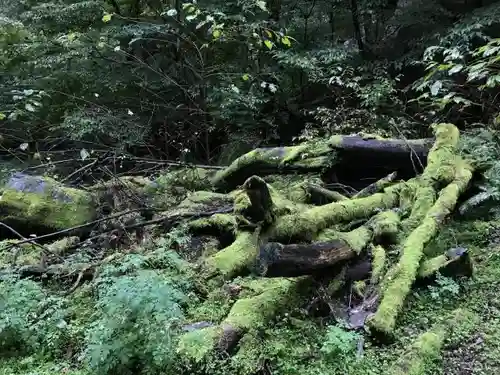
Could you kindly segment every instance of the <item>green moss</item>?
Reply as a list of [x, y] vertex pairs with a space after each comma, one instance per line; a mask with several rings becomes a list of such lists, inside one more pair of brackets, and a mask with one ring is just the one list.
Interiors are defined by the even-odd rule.
[[188, 225], [190, 230], [195, 231], [214, 230], [220, 232], [230, 232], [235, 233], [237, 226], [237, 220], [235, 216], [230, 214], [215, 214], [209, 217], [198, 219], [190, 222]]
[[404, 232], [408, 233], [415, 229], [420, 223], [431, 208], [435, 202], [436, 198], [436, 192], [433, 187], [424, 185], [416, 190], [416, 198], [413, 204], [409, 218], [404, 221], [403, 224]]
[[259, 231], [253, 232], [239, 232], [236, 237], [235, 241], [229, 246], [221, 250], [205, 260], [205, 266], [209, 273], [214, 273], [220, 275], [225, 279], [229, 279], [240, 273], [248, 267], [258, 254], [258, 241]]
[[189, 321], [194, 322], [204, 321], [215, 322], [220, 322], [227, 316], [234, 302], [233, 297], [223, 288], [217, 288], [209, 292], [206, 298], [201, 304], [196, 300], [191, 306], [190, 304], [187, 315]]
[[389, 211], [382, 212], [374, 216], [368, 223], [369, 227], [373, 230], [373, 234], [376, 239], [384, 238], [394, 242], [396, 238], [400, 231], [400, 227], [401, 223], [399, 215], [395, 211], [387, 210]]
[[439, 358], [440, 352], [443, 345], [446, 333], [446, 328], [442, 325], [437, 325], [427, 332], [421, 334], [413, 344], [409, 352], [404, 355], [394, 366], [388, 373], [392, 375], [425, 375], [428, 369], [437, 358]]
[[234, 161], [225, 169], [217, 172], [212, 179], [213, 185], [222, 188], [226, 188], [240, 184], [247, 178], [255, 174], [263, 175], [270, 172], [277, 172], [284, 166], [291, 164], [299, 168], [310, 169], [315, 170], [323, 167], [331, 161], [334, 157], [329, 141], [324, 139], [309, 142], [296, 146], [269, 148], [262, 148], [253, 150], [241, 156]]
[[428, 277], [436, 273], [441, 268], [445, 266], [449, 261], [448, 257], [444, 253], [443, 255], [437, 256], [426, 260], [422, 262], [418, 271], [418, 277], [423, 278]]
[[46, 177], [26, 177], [25, 185], [32, 184], [37, 187], [43, 187], [43, 192], [37, 193], [21, 191], [4, 187], [0, 202], [0, 208], [4, 221], [8, 222], [12, 221], [27, 226], [35, 226], [48, 228], [55, 231], [69, 228], [87, 223], [94, 220], [97, 216], [95, 203], [92, 195], [86, 191], [62, 186], [53, 179]]
[[410, 232], [418, 226], [433, 205], [436, 199], [436, 187], [450, 183], [454, 178], [458, 161], [457, 150], [459, 138], [459, 131], [453, 124], [445, 123], [433, 125], [436, 140], [428, 155], [427, 165], [422, 175], [418, 178], [416, 182], [418, 186], [415, 193], [416, 198], [412, 206], [410, 217], [403, 224], [406, 233]]
[[298, 203], [303, 204], [309, 203], [310, 197], [306, 187], [311, 184], [322, 185], [322, 180], [316, 175], [301, 174], [299, 175], [284, 175], [272, 176], [265, 179], [275, 192], [279, 192], [282, 197], [289, 201]]
[[465, 190], [472, 177], [472, 172], [470, 167], [466, 165], [461, 165], [457, 172], [456, 180], [441, 191], [438, 198], [421, 223], [408, 237], [403, 244], [401, 256], [397, 264], [393, 266], [384, 280], [383, 291], [383, 297], [375, 315], [370, 318], [368, 322], [371, 329], [389, 336], [391, 335], [395, 326], [397, 317], [400, 312], [404, 302], [417, 275], [426, 244], [436, 235], [439, 226], [447, 215], [453, 210], [460, 194]]
[[389, 187], [384, 193], [375, 194], [368, 197], [352, 200], [340, 201], [317, 207], [310, 208], [302, 212], [283, 216], [278, 219], [267, 235], [270, 240], [277, 241], [283, 240], [287, 241], [294, 238], [300, 238], [310, 240], [314, 238], [318, 232], [343, 221], [349, 221], [361, 218], [369, 217], [381, 210], [386, 210], [396, 206], [399, 200], [397, 186]]
[[417, 338], [412, 344], [407, 352], [396, 361], [389, 371], [389, 375], [425, 375], [432, 369], [435, 362], [440, 358], [443, 347], [446, 341], [455, 343], [467, 336], [478, 323], [478, 316], [467, 309], [458, 308], [442, 317], [440, 322], [434, 324], [430, 330], [421, 334]]
[[264, 290], [258, 295], [246, 298], [239, 299], [233, 306], [223, 323], [242, 330], [247, 331], [251, 329], [261, 329], [283, 309], [294, 305], [294, 300], [298, 298], [298, 290], [302, 278], [275, 278], [270, 282], [264, 279]]
[[179, 354], [183, 360], [199, 363], [206, 359], [211, 353], [218, 339], [221, 335], [222, 329], [218, 326], [213, 326], [200, 329], [189, 332], [181, 336], [177, 348], [177, 354]]
[[9, 249], [10, 246], [20, 241], [17, 240], [5, 240], [0, 242], [0, 266], [8, 266], [12, 265], [14, 259], [14, 255], [17, 253], [16, 265], [36, 265], [40, 263], [42, 254], [41, 248], [29, 243], [25, 243], [20, 245], [15, 246]]
[[331, 228], [326, 229], [320, 232], [316, 238], [317, 241], [331, 241], [340, 239], [346, 242], [352, 250], [358, 253], [365, 249], [368, 244], [372, 241], [374, 237], [380, 237], [384, 236], [395, 237], [399, 229], [399, 217], [395, 212], [389, 211], [379, 213], [369, 220], [368, 223], [349, 232], [341, 232]]
[[53, 253], [60, 255], [64, 255], [64, 254], [68, 248], [75, 245], [79, 242], [80, 242], [80, 238], [76, 236], [72, 236], [70, 237], [66, 237], [51, 243], [47, 246], [49, 250]]
[[349, 246], [354, 251], [359, 254], [362, 250], [366, 248], [366, 247], [373, 237], [373, 232], [369, 228], [365, 226], [360, 227], [355, 229], [349, 232], [345, 233], [339, 232], [338, 234], [338, 238], [344, 240]]
[[[273, 210], [275, 214], [279, 216], [299, 212], [304, 210], [308, 208], [309, 206], [289, 200], [275, 188], [269, 185], [268, 184], [268, 188], [273, 202]], [[234, 210], [236, 214], [240, 214], [244, 215], [248, 210], [251, 205], [250, 200], [248, 196], [244, 190], [240, 189], [234, 191], [229, 194], [234, 200]]]
[[372, 268], [371, 283], [375, 285], [379, 283], [383, 275], [383, 272], [386, 266], [386, 254], [385, 249], [381, 246], [372, 246]]
[[459, 131], [455, 125], [448, 123], [441, 123], [432, 125], [435, 136], [435, 142], [429, 153], [427, 160], [427, 165], [422, 175], [422, 179], [427, 181], [431, 184], [438, 182], [445, 184], [451, 182], [455, 176], [455, 170], [459, 157], [457, 152], [459, 139]]

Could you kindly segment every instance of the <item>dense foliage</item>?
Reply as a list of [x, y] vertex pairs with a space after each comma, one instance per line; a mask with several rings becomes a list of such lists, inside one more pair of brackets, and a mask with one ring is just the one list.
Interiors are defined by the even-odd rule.
[[100, 150], [110, 147], [123, 151], [187, 160], [225, 161], [253, 145], [291, 142], [296, 137], [308, 137], [326, 132], [372, 130], [388, 134], [423, 133], [430, 119], [456, 119], [465, 106], [471, 108], [458, 121], [493, 123], [497, 118], [495, 96], [498, 83], [498, 41], [494, 39], [498, 12], [495, 4], [475, 10], [481, 3], [415, 0], [403, 3], [392, 1], [258, 1], [200, 2], [122, 0], [110, 1], [91, 0], [21, 1], [3, 0], [1, 4], [1, 80], [0, 105], [3, 145], [10, 147], [23, 145], [22, 150], [37, 158], [44, 157], [43, 152], [72, 145]]

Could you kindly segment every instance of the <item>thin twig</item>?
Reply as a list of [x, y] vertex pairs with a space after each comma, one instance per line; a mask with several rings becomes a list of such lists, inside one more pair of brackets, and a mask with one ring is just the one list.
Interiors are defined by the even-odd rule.
[[[152, 225], [163, 223], [169, 227], [184, 219], [196, 219], [211, 216], [217, 214], [230, 213], [234, 211], [232, 207], [230, 208], [222, 209], [204, 212], [192, 213], [188, 213], [180, 214], [172, 216], [164, 216], [154, 219], [142, 222], [129, 225], [122, 228], [122, 230], [130, 230]], [[115, 228], [110, 230], [88, 238], [73, 245], [68, 249], [73, 249], [83, 245], [87, 242], [100, 238], [103, 234], [109, 233], [117, 229]]]
[[135, 212], [141, 211], [144, 209], [135, 209], [129, 210], [99, 219], [80, 225], [47, 234], [31, 238], [26, 238], [22, 236], [23, 240], [16, 243], [7, 247], [7, 249], [24, 243], [32, 243], [39, 240], [48, 238], [56, 236], [70, 232], [79, 229], [83, 228], [109, 220], [116, 218]]
[[63, 183], [69, 180], [74, 176], [81, 172], [91, 168], [96, 165], [99, 160], [99, 158], [95, 158], [97, 159], [88, 164], [83, 166], [70, 174], [60, 181]]
[[[31, 239], [25, 238], [22, 234], [18, 232], [13, 228], [6, 224], [2, 222], [0, 222], [0, 226], [1, 226], [7, 229], [13, 233], [20, 238], [23, 240], [13, 244], [12, 244], [5, 249], [8, 250], [13, 247], [20, 245], [23, 243], [31, 242], [34, 245], [42, 249], [46, 254], [50, 254], [55, 256], [59, 258], [61, 260], [63, 259], [60, 255], [56, 254], [51, 251], [46, 247], [36, 242], [36, 238]], [[12, 263], [15, 265], [18, 256], [21, 248], [19, 246], [19, 248], [14, 254]]]

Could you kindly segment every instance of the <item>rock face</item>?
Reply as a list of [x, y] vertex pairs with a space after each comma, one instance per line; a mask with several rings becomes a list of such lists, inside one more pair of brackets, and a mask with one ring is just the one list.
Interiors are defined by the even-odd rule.
[[56, 231], [73, 227], [95, 220], [97, 215], [96, 204], [92, 194], [82, 190], [67, 187], [48, 177], [32, 176], [21, 173], [14, 173], [1, 190], [0, 203], [0, 220], [24, 234]]

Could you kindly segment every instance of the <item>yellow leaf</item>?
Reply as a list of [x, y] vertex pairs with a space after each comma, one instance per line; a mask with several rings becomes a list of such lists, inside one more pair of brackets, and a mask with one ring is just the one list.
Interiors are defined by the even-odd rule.
[[265, 31], [269, 38], [272, 38], [273, 36], [273, 35], [269, 30], [265, 30]]
[[221, 34], [221, 31], [216, 29], [217, 30], [214, 30], [212, 34], [214, 38], [215, 39], [219, 38]]
[[265, 40], [264, 43], [265, 44], [267, 48], [271, 50], [273, 46], [273, 43], [269, 40]]
[[290, 47], [291, 45], [290, 39], [286, 36], [284, 36], [281, 40], [282, 44], [287, 46]]
[[0, 120], [4, 120], [6, 117], [6, 115], [4, 113], [0, 112]]
[[112, 17], [112, 15], [108, 13], [107, 13], [102, 17], [102, 21], [106, 23], [110, 21]]
[[244, 74], [242, 77], [243, 80], [246, 81], [249, 79], [249, 75], [248, 74]]
[[75, 40], [76, 36], [76, 35], [75, 33], [72, 33], [68, 34], [68, 40], [71, 41]]

